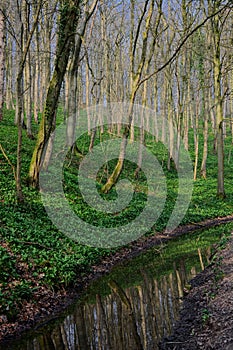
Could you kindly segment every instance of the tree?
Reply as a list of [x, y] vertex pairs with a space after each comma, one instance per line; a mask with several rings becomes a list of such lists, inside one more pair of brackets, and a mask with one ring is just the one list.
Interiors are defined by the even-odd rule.
[[67, 84], [68, 84], [67, 88], [69, 92], [68, 97], [67, 112], [68, 116], [67, 125], [67, 145], [72, 147], [75, 141], [74, 137], [77, 118], [77, 113], [79, 108], [78, 105], [78, 98], [77, 94], [78, 86], [78, 74], [79, 60], [81, 49], [83, 37], [85, 33], [86, 27], [88, 22], [95, 10], [98, 2], [98, 0], [94, 0], [90, 8], [86, 6], [84, 15], [82, 20], [80, 24], [79, 32], [76, 38], [74, 45], [74, 51], [72, 56], [70, 62], [67, 74]]
[[[106, 183], [102, 188], [102, 193], [108, 193], [117, 181], [121, 173], [123, 167], [128, 140], [130, 133], [133, 117], [133, 110], [137, 92], [139, 88], [141, 79], [145, 66], [148, 66], [149, 61], [150, 57], [148, 59], [148, 48], [149, 34], [152, 18], [154, 11], [154, 1], [152, 0], [151, 4], [149, 0], [145, 2], [142, 12], [142, 15], [140, 16], [136, 30], [136, 34], [131, 46], [132, 49], [130, 53], [131, 69], [131, 76], [132, 80], [131, 83], [130, 100], [128, 112], [128, 124], [125, 128], [123, 133], [121, 146], [120, 150], [119, 157], [117, 164], [112, 173], [108, 179]], [[142, 37], [142, 45], [141, 52], [138, 64], [136, 66], [135, 60], [135, 56], [140, 34], [142, 23], [145, 19], [145, 26], [144, 31]], [[131, 1], [132, 11], [134, 10], [134, 0]], [[147, 11], [149, 5], [149, 9], [147, 13]]]
[[[16, 2], [10, 0], [7, 8], [3, 9], [3, 0], [0, 0], [2, 7], [7, 30], [6, 37], [6, 53], [5, 57], [6, 73], [5, 79], [1, 79], [0, 92], [5, 82], [6, 107], [13, 108], [16, 100], [16, 119], [19, 127], [18, 164], [20, 170], [20, 146], [22, 122], [27, 128], [27, 133], [31, 135], [31, 119], [33, 110], [35, 120], [40, 122], [39, 132], [29, 171], [29, 182], [37, 188], [40, 169], [46, 166], [44, 155], [49, 159], [47, 144], [51, 134], [56, 126], [56, 111], [61, 90], [64, 85], [64, 95], [66, 99], [65, 114], [74, 118], [67, 118], [67, 135], [68, 145], [73, 146], [75, 125], [80, 104], [86, 100], [86, 106], [100, 103], [111, 105], [111, 101], [129, 102], [128, 125], [124, 128], [119, 117], [117, 129], [118, 136], [123, 136], [117, 166], [102, 190], [107, 193], [117, 180], [122, 170], [127, 143], [134, 138], [133, 111], [135, 102], [156, 109], [154, 125], [158, 141], [158, 117], [162, 120], [163, 136], [162, 140], [168, 141], [168, 168], [172, 169], [170, 160], [179, 158], [179, 139], [183, 136], [186, 149], [191, 147], [189, 140], [191, 127], [194, 134], [195, 148], [195, 172], [197, 176], [200, 156], [200, 131], [202, 127], [204, 142], [201, 170], [201, 175], [206, 177], [206, 170], [208, 131], [211, 125], [216, 135], [215, 148], [218, 153], [218, 194], [224, 197], [223, 140], [229, 124], [233, 135], [232, 110], [231, 92], [233, 84], [232, 73], [232, 54], [230, 38], [232, 17], [231, 9], [232, 1], [208, 0], [195, 3], [187, 0], [172, 1], [148, 0], [143, 2], [138, 0], [122, 1], [112, 0], [108, 2], [94, 0], [63, 0], [43, 1], [39, 17], [35, 27], [35, 41], [30, 41], [22, 68], [22, 57], [32, 30], [38, 2], [30, 2], [23, 0]], [[97, 129], [92, 131], [90, 151], [98, 134]], [[111, 125], [111, 115], [109, 121], [109, 136], [116, 131], [116, 126]], [[86, 26], [94, 8], [92, 25]], [[169, 132], [165, 136], [167, 116], [169, 120]], [[139, 171], [142, 160], [139, 153], [138, 158]], [[149, 125], [145, 115], [142, 125]], [[142, 131], [139, 139], [144, 143], [144, 136]], [[88, 127], [90, 132], [92, 121], [89, 120]], [[40, 121], [39, 110], [43, 113]]]
[[5, 23], [3, 3], [1, 0], [0, 5], [0, 120], [2, 120], [3, 116], [4, 92], [4, 81], [5, 61]]
[[[222, 124], [223, 118], [222, 107], [221, 84], [221, 77], [220, 46], [220, 23], [216, 24], [219, 20], [220, 14], [222, 15], [227, 8], [230, 8], [230, 2], [213, 1], [214, 5], [209, 14], [203, 19], [200, 17], [199, 23], [194, 26], [195, 18], [191, 21], [190, 25], [186, 26], [183, 35], [176, 45], [173, 53], [170, 53], [165, 62], [153, 72], [149, 73], [144, 69], [147, 65], [148, 55], [147, 49], [148, 45], [148, 38], [149, 28], [151, 24], [151, 10], [155, 6], [152, 0], [148, 14], [145, 9], [149, 2], [145, 2], [144, 8], [141, 12], [142, 14], [138, 21], [133, 47], [130, 57], [133, 63], [131, 66], [135, 69], [135, 55], [143, 18], [146, 17], [145, 24], [141, 46], [141, 55], [139, 59], [136, 71], [133, 71], [130, 98], [130, 105], [128, 115], [129, 122], [123, 134], [121, 147], [117, 164], [114, 170], [101, 190], [106, 193], [115, 185], [120, 175], [123, 166], [128, 137], [132, 126], [132, 118], [135, 99], [140, 86], [163, 70], [177, 59], [178, 54], [185, 46], [188, 40], [202, 27], [210, 20], [213, 22], [213, 31], [215, 43], [214, 61], [215, 91], [216, 112], [218, 127], [217, 137], [218, 143], [218, 165], [219, 169], [218, 178], [218, 195], [224, 196], [223, 179], [223, 151]], [[177, 134], [175, 158], [177, 165], [179, 157], [179, 146], [182, 129], [181, 131], [183, 119], [183, 97], [187, 97], [185, 87], [190, 88], [187, 84], [181, 84], [185, 86], [180, 86], [182, 80], [187, 79], [182, 76], [182, 72], [178, 72], [176, 77], [178, 93], [177, 126], [178, 133]], [[187, 15], [186, 10], [186, 1], [183, 0], [181, 4], [181, 10], [183, 13], [183, 19]], [[196, 164], [197, 166], [198, 146], [198, 135], [196, 131], [196, 139], [195, 143], [196, 149]], [[130, 5], [134, 6], [134, 1], [132, 0]], [[184, 65], [186, 65], [186, 58], [185, 57]]]
[[56, 54], [53, 74], [48, 87], [45, 104], [44, 105], [43, 114], [37, 139], [36, 147], [35, 147], [32, 158], [29, 171], [29, 183], [34, 187], [38, 187], [39, 183], [39, 173], [43, 163], [43, 155], [52, 132], [54, 131], [56, 122], [56, 112], [62, 84], [71, 52], [74, 48], [75, 42], [75, 34], [79, 18], [80, 18], [82, 7], [82, 0], [63, 0], [60, 4], [60, 14]]
[[[218, 168], [217, 196], [221, 197], [225, 197], [224, 182], [224, 151], [223, 128], [223, 100], [221, 84], [222, 76], [221, 65], [221, 35], [222, 27], [219, 14], [214, 16], [211, 22], [212, 24], [212, 28], [214, 48], [213, 56], [214, 72], [214, 87], [216, 115], [216, 132], [217, 146]], [[221, 1], [212, 1], [209, 3], [213, 6], [213, 11], [216, 12], [220, 9]]]
[[[21, 182], [21, 161], [22, 139], [22, 125], [23, 121], [22, 117], [23, 111], [23, 77], [27, 56], [33, 35], [35, 31], [39, 16], [42, 4], [42, 0], [40, 0], [37, 5], [36, 11], [31, 30], [27, 35], [27, 39], [22, 43], [22, 47], [21, 56], [20, 55], [18, 70], [16, 82], [16, 98], [18, 107], [17, 110], [17, 115], [16, 117], [18, 129], [17, 157], [16, 183], [17, 198], [19, 202], [23, 201], [23, 196]], [[23, 4], [26, 8], [27, 4], [26, 1], [24, 1]]]

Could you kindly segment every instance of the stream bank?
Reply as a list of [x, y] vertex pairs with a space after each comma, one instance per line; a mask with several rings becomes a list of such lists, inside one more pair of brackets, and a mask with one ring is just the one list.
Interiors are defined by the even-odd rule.
[[179, 320], [176, 324], [172, 336], [163, 339], [160, 345], [160, 350], [209, 350], [213, 349], [224, 350], [233, 350], [233, 256], [233, 236], [231, 236], [225, 248], [217, 252], [211, 265], [198, 275], [194, 279], [190, 281], [191, 289], [187, 296], [184, 299]]
[[223, 218], [219, 218], [202, 222], [198, 224], [194, 224], [183, 226], [179, 228], [171, 234], [156, 233], [156, 235], [149, 237], [145, 237], [121, 249], [116, 253], [111, 256], [106, 258], [99, 264], [92, 267], [92, 272], [83, 277], [77, 279], [76, 289], [68, 290], [62, 290], [57, 292], [44, 289], [43, 291], [39, 290], [35, 295], [38, 299], [34, 304], [25, 302], [22, 308], [22, 310], [16, 322], [10, 322], [4, 319], [4, 317], [0, 318], [0, 339], [1, 343], [8, 340], [15, 339], [21, 335], [25, 331], [34, 327], [38, 327], [52, 319], [57, 317], [65, 308], [73, 303], [81, 294], [81, 293], [90, 282], [107, 273], [111, 270], [111, 268], [124, 260], [126, 260], [138, 255], [151, 247], [165, 243], [174, 238], [189, 232], [194, 232], [198, 229], [206, 228], [224, 223], [230, 222], [233, 220], [233, 216]]

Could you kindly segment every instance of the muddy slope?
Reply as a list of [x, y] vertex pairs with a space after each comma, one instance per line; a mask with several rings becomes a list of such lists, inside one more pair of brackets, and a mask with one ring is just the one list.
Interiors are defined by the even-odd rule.
[[177, 323], [174, 330], [173, 335], [163, 340], [160, 345], [160, 349], [177, 350], [195, 350], [200, 349], [233, 350], [233, 235], [224, 250], [219, 250], [212, 264], [206, 269], [191, 281], [191, 290], [184, 299], [183, 305], [180, 314], [180, 319]]

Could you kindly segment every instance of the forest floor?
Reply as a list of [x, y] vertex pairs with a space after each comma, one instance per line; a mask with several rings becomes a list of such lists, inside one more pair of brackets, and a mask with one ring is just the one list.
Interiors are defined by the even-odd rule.
[[199, 349], [208, 350], [214, 349], [219, 350], [233, 350], [233, 235], [224, 249], [218, 251], [212, 264], [199, 274], [190, 282], [191, 286], [191, 290], [184, 299], [180, 314], [180, 318], [177, 322], [173, 333], [170, 337], [163, 339], [160, 345], [160, 350], [195, 350]]
[[[192, 288], [184, 302], [184, 307], [181, 313], [181, 321], [178, 322], [174, 336], [164, 340], [161, 349], [225, 349], [233, 349], [233, 243], [233, 236], [226, 249], [220, 251], [220, 257], [209, 267], [192, 281]], [[206, 220], [202, 222], [183, 226], [178, 228], [170, 234], [158, 233], [156, 235], [142, 238], [121, 249], [112, 255], [105, 258], [97, 265], [93, 266], [91, 272], [82, 277], [77, 281], [75, 289], [67, 290], [63, 289], [56, 292], [44, 286], [39, 287], [34, 293], [34, 302], [25, 301], [17, 318], [17, 321], [12, 322], [3, 315], [0, 315], [0, 348], [6, 342], [14, 340], [21, 336], [24, 332], [33, 328], [36, 329], [44, 325], [51, 320], [56, 318], [70, 305], [77, 299], [89, 284], [92, 281], [109, 272], [111, 268], [124, 260], [132, 258], [155, 245], [159, 245], [184, 234], [226, 223], [233, 221], [233, 215], [226, 217]]]

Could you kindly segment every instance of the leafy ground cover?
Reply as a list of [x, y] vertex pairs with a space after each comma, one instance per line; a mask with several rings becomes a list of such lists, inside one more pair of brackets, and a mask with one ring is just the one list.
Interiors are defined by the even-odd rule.
[[[76, 276], [84, 276], [91, 268], [92, 264], [97, 264], [100, 259], [112, 253], [110, 249], [95, 248], [78, 244], [67, 237], [56, 228], [48, 217], [40, 198], [40, 193], [27, 187], [27, 174], [35, 141], [28, 138], [24, 131], [22, 156], [23, 162], [23, 190], [25, 197], [25, 203], [18, 205], [15, 200], [15, 182], [12, 168], [16, 165], [17, 130], [13, 123], [14, 113], [10, 111], [5, 111], [5, 115], [0, 127], [0, 142], [8, 157], [8, 162], [1, 151], [0, 154], [0, 315], [4, 315], [8, 320], [15, 320], [20, 309], [24, 303], [30, 300], [37, 302], [35, 295], [43, 288], [52, 291], [62, 290], [74, 286]], [[136, 191], [131, 204], [121, 213], [117, 216], [106, 214], [93, 209], [84, 202], [77, 186], [77, 178], [80, 155], [68, 157], [64, 165], [64, 188], [66, 196], [74, 211], [81, 215], [83, 219], [97, 225], [111, 227], [124, 224], [133, 219], [140, 213], [146, 202], [147, 185], [144, 173], [140, 172], [138, 179], [134, 178], [135, 165], [127, 161], [122, 174], [122, 178], [126, 177], [133, 181]], [[229, 215], [233, 210], [233, 194], [231, 190], [231, 185], [233, 178], [231, 155], [231, 136], [227, 136], [225, 141], [226, 145], [226, 190], [227, 196], [224, 200], [216, 197], [217, 160], [216, 156], [212, 150], [213, 136], [210, 134], [207, 180], [199, 178], [195, 181], [193, 194], [191, 203], [182, 223], [198, 222], [205, 219]], [[157, 144], [147, 134], [146, 143], [154, 153], [163, 168], [166, 177], [167, 195], [165, 206], [159, 219], [148, 235], [154, 234], [164, 229], [174, 206], [177, 196], [177, 174], [174, 168], [170, 171], [166, 171], [166, 151], [162, 144]], [[100, 189], [106, 178], [115, 164], [114, 160], [105, 165], [98, 175], [97, 189]], [[78, 148], [84, 156], [88, 151], [90, 136], [84, 134], [78, 141]], [[116, 198], [116, 193], [114, 188], [105, 198], [109, 200]], [[101, 140], [110, 136], [106, 133], [101, 136]], [[32, 125], [36, 133], [37, 125]], [[97, 136], [95, 143], [100, 142]], [[190, 148], [192, 156], [192, 144]]]

